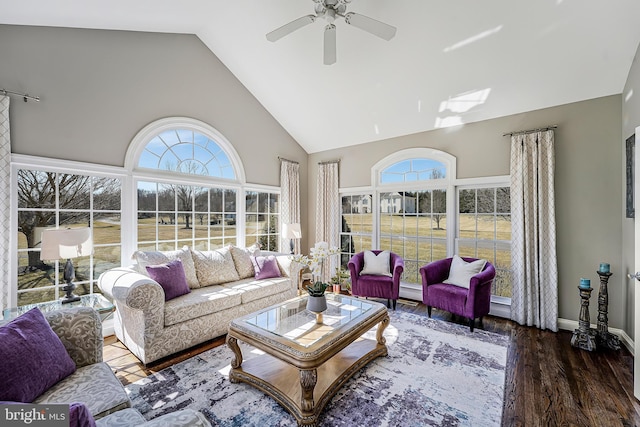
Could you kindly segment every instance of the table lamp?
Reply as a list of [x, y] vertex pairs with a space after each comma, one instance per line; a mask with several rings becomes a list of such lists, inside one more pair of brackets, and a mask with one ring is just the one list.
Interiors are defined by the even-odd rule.
[[288, 224], [284, 223], [283, 226], [283, 234], [285, 238], [290, 240], [290, 254], [294, 254], [294, 239], [299, 239], [302, 237], [301, 228], [299, 223], [292, 223]]
[[60, 300], [63, 304], [80, 300], [79, 296], [73, 294], [76, 285], [72, 282], [75, 278], [74, 266], [71, 260], [73, 258], [90, 255], [93, 249], [91, 229], [87, 228], [64, 229], [46, 229], [42, 231], [41, 240], [41, 248], [40, 259], [52, 261], [66, 258], [67, 260], [64, 267], [63, 278], [66, 283], [61, 289], [67, 293]]

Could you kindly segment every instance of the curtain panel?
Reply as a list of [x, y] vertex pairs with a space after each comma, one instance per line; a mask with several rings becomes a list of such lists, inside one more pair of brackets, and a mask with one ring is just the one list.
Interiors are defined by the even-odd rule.
[[[340, 203], [338, 162], [333, 162], [329, 163], [320, 163], [318, 172], [317, 183], [316, 218], [316, 242], [324, 241], [328, 243], [330, 247], [335, 246], [340, 248], [341, 207]], [[330, 278], [334, 273], [338, 264], [338, 257], [333, 256], [329, 258], [328, 268], [325, 264], [322, 280], [328, 282]]]
[[12, 281], [9, 269], [10, 263], [10, 204], [11, 195], [10, 182], [11, 149], [10, 142], [9, 103], [9, 96], [0, 96], [0, 278], [0, 313], [9, 306], [9, 287], [13, 281]]
[[554, 186], [554, 130], [513, 135], [511, 139], [511, 188], [513, 292], [512, 290], [511, 318], [519, 324], [557, 331], [558, 305], [558, 286]]
[[[299, 163], [281, 159], [281, 177], [280, 181], [281, 185], [281, 224], [300, 223], [300, 203], [299, 180]], [[280, 247], [281, 252], [289, 253], [289, 249], [290, 241], [282, 236]], [[300, 239], [294, 239], [294, 253], [300, 253]]]

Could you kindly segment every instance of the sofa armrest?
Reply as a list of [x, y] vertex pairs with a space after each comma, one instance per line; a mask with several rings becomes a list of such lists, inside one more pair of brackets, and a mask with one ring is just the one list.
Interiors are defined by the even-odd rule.
[[126, 306], [133, 309], [141, 310], [145, 312], [155, 311], [159, 309], [163, 311], [165, 301], [163, 288], [155, 281], [149, 277], [137, 272], [133, 267], [121, 267], [111, 269], [103, 273], [99, 276], [98, 283], [99, 288], [119, 306]]
[[43, 313], [49, 323], [52, 329], [59, 337], [70, 356], [78, 368], [103, 361], [103, 347], [102, 324], [99, 316], [94, 309], [86, 307], [73, 307]]
[[[111, 298], [116, 306], [115, 324], [116, 334], [120, 340], [130, 347], [134, 343], [141, 345], [149, 341], [149, 337], [153, 337], [162, 331], [164, 327], [165, 295], [163, 289], [157, 282], [145, 275], [139, 273], [131, 267], [120, 267], [111, 269], [101, 274], [98, 280], [98, 285], [107, 296]], [[119, 333], [119, 328], [123, 328], [126, 324], [126, 335], [123, 330]]]

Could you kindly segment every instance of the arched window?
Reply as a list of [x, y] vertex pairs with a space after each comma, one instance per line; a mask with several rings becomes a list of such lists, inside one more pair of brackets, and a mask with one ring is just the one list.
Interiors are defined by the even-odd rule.
[[387, 167], [380, 172], [380, 183], [385, 184], [400, 183], [435, 180], [447, 178], [447, 166], [443, 163], [434, 159], [424, 158], [411, 158], [413, 159], [402, 160]]
[[137, 191], [137, 249], [150, 250], [172, 250], [187, 246], [200, 250], [211, 250], [231, 243], [236, 245], [239, 235], [239, 222], [244, 220], [242, 213], [241, 186], [244, 182], [244, 172], [236, 151], [221, 133], [203, 122], [187, 118], [169, 118], [153, 122], [138, 133], [129, 147], [125, 164], [133, 173], [134, 181]]

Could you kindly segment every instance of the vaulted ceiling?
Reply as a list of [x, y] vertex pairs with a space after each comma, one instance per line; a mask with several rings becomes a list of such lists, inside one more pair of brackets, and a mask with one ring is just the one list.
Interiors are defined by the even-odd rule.
[[398, 27], [396, 36], [388, 42], [337, 19], [337, 62], [329, 66], [323, 64], [323, 34], [326, 23], [322, 18], [273, 43], [266, 40], [265, 34], [294, 19], [314, 13], [314, 0], [183, 0], [179, 1], [133, 0], [88, 1], [84, 0], [0, 0], [0, 23], [13, 24], [196, 34], [281, 124], [309, 153], [478, 121], [598, 97], [621, 93], [640, 40], [640, 1], [636, 0], [403, 0], [352, 0], [346, 9]]

